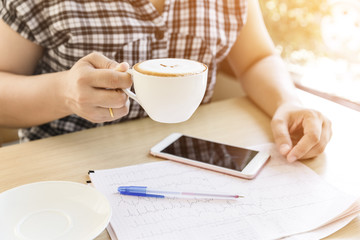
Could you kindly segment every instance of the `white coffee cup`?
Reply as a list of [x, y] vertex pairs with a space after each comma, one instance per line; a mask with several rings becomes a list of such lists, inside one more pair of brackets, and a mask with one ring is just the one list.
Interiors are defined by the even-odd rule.
[[170, 58], [165, 58], [161, 59], [156, 59], [148, 60], [135, 64], [133, 68], [128, 71], [132, 76], [135, 93], [131, 92], [128, 88], [123, 90], [128, 96], [138, 102], [144, 108], [147, 113], [153, 120], [164, 123], [178, 123], [188, 120], [199, 106], [204, 96], [206, 90], [208, 67], [204, 64], [193, 60]]

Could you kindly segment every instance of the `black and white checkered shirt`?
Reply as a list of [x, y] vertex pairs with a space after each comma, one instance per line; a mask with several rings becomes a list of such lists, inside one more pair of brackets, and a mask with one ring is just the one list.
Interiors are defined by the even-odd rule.
[[[161, 15], [148, 0], [105, 0], [101, 1], [89, 0], [0, 0], [0, 17], [22, 36], [45, 48], [44, 54], [37, 66], [35, 74], [41, 74], [68, 70], [81, 58], [94, 51], [100, 52], [109, 58], [119, 62], [128, 62], [130, 66], [140, 61], [156, 58], [183, 58], [196, 60], [207, 64], [209, 68], [209, 73], [207, 89], [203, 102], [209, 102], [213, 92], [217, 63], [224, 59], [237, 37], [246, 20], [246, 13], [247, 7], [246, 0], [165, 0], [165, 6]], [[38, 139], [104, 125], [92, 123], [75, 115], [71, 115], [46, 124], [20, 130], [20, 136], [22, 141]], [[144, 110], [135, 102], [131, 101], [129, 114], [121, 119], [106, 124], [110, 124], [146, 116]]]

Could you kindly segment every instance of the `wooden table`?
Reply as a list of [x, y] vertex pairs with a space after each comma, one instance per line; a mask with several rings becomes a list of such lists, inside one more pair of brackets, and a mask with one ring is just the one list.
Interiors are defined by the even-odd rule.
[[[178, 124], [161, 124], [148, 119], [137, 120], [116, 125], [103, 127], [36, 141], [0, 148], [0, 193], [16, 186], [39, 181], [56, 180], [74, 181], [84, 183], [88, 180], [87, 172], [91, 169], [105, 169], [161, 160], [149, 155], [149, 149], [159, 141], [172, 132], [178, 132], [234, 145], [249, 146], [273, 141], [270, 126], [270, 118], [261, 111], [251, 102], [246, 98], [233, 98], [201, 106], [195, 113], [189, 121]], [[307, 165], [332, 184], [346, 192], [360, 196], [360, 159], [359, 155], [360, 117], [359, 113], [323, 99], [299, 91], [304, 103], [315, 108], [322, 108], [324, 113], [332, 119], [334, 132], [332, 140], [324, 153], [315, 159], [302, 161]], [[326, 239], [360, 239], [360, 216], [339, 231]], [[105, 230], [97, 239], [111, 239]]]

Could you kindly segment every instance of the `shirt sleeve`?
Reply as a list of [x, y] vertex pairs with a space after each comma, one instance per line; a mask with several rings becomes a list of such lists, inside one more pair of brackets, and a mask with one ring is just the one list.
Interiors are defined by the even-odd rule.
[[35, 15], [40, 12], [35, 10], [40, 8], [33, 2], [40, 2], [38, 1], [30, 1], [8, 0], [0, 0], [0, 16], [3, 21], [7, 24], [15, 31], [25, 38], [37, 44], [41, 45], [41, 39], [37, 38], [34, 33], [40, 24], [38, 21], [39, 17]]

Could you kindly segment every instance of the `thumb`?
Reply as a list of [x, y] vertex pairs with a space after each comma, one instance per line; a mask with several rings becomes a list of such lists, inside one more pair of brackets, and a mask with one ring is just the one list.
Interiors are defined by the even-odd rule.
[[97, 52], [94, 52], [84, 57], [83, 59], [88, 61], [91, 65], [97, 69], [111, 69], [117, 66], [118, 65], [117, 62], [112, 60], [108, 58], [102, 54]]
[[127, 62], [123, 62], [119, 64], [118, 64], [115, 68], [116, 71], [125, 72], [129, 69], [129, 64]]
[[285, 156], [288, 154], [292, 147], [292, 143], [288, 127], [288, 122], [282, 119], [273, 119], [271, 123], [271, 125], [275, 142], [280, 153]]

